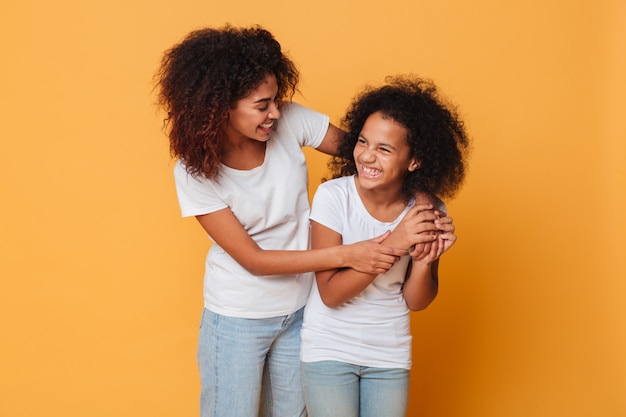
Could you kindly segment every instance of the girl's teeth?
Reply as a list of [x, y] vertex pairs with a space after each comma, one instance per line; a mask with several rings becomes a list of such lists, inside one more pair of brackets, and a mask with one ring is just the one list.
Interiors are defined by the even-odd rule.
[[376, 169], [369, 168], [363, 167], [363, 172], [369, 175], [377, 175], [380, 171]]

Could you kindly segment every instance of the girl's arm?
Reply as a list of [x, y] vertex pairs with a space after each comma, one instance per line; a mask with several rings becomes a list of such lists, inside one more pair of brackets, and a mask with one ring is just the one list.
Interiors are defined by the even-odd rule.
[[[341, 305], [361, 293], [380, 273], [366, 273], [347, 268], [335, 269], [316, 272], [316, 280], [322, 301], [329, 307], [333, 308]], [[432, 242], [436, 236], [425, 232], [436, 230], [433, 221], [437, 217], [433, 212], [428, 210], [431, 206], [421, 205], [411, 209], [397, 227], [385, 241], [386, 245], [401, 248], [405, 255], [408, 247], [428, 241]], [[340, 234], [312, 220], [311, 225], [311, 241], [313, 249], [335, 247], [342, 244], [342, 238]]]
[[437, 240], [432, 244], [430, 253], [418, 259], [414, 257], [407, 272], [407, 277], [403, 286], [403, 292], [406, 303], [410, 310], [423, 310], [434, 300], [438, 292], [438, 275], [439, 257], [451, 247], [455, 243], [457, 238], [454, 232], [454, 227], [452, 223], [452, 219], [448, 217], [436, 219], [435, 223], [439, 231], [437, 235]]
[[[332, 308], [337, 307], [359, 294], [362, 291], [374, 280], [378, 273], [367, 273], [361, 272], [348, 268], [335, 268], [316, 272], [316, 279], [317, 285], [321, 298], [325, 305]], [[342, 236], [333, 230], [314, 221], [311, 221], [311, 242], [313, 250], [322, 250], [342, 244]]]
[[244, 229], [230, 209], [226, 208], [209, 214], [196, 216], [201, 225], [214, 241], [228, 253], [236, 261], [252, 274], [257, 275], [270, 275], [291, 274], [347, 267], [374, 274], [384, 273], [403, 255], [405, 251], [379, 244], [386, 238], [387, 234], [369, 241], [359, 242], [351, 245], [328, 247], [312, 250], [262, 250]]
[[417, 260], [413, 259], [410, 264], [407, 273], [407, 277], [403, 286], [403, 294], [407, 305], [410, 310], [416, 311], [425, 309], [435, 298], [438, 292], [438, 269], [439, 259], [429, 262], [424, 262], [424, 260]]

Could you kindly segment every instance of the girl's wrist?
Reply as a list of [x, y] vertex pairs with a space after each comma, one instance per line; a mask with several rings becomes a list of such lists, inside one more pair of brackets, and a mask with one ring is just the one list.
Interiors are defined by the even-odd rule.
[[425, 258], [412, 258], [412, 261], [413, 263], [423, 267], [426, 269], [430, 268], [431, 267], [434, 260], [428, 260], [427, 261], [428, 257], [423, 257]]

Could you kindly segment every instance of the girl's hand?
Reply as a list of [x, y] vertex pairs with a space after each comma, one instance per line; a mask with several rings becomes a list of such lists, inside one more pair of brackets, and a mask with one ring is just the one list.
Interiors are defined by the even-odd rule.
[[435, 224], [440, 232], [438, 242], [439, 240], [439, 256], [446, 252], [456, 241], [457, 237], [454, 232], [455, 232], [455, 227], [453, 223], [453, 219], [442, 212], [435, 212], [440, 216], [439, 219], [435, 220]]
[[[418, 245], [411, 251], [410, 256], [415, 260], [423, 261], [427, 263], [431, 262], [435, 259], [437, 259], [444, 253], [456, 242], [457, 238], [454, 232], [455, 231], [455, 227], [453, 223], [453, 219], [442, 212], [436, 210], [435, 214], [439, 217], [433, 222], [437, 228], [437, 232], [427, 234], [434, 236], [434, 240], [430, 246], [426, 244]], [[432, 258], [434, 254], [436, 258]]]
[[421, 234], [425, 241], [417, 244], [412, 248], [408, 251], [413, 260], [422, 260], [427, 257], [434, 252], [436, 255], [439, 251], [439, 240], [438, 238], [439, 232], [425, 232]]

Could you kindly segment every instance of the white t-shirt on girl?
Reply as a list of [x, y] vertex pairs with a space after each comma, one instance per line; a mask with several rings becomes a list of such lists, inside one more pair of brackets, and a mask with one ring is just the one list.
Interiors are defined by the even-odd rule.
[[[405, 255], [386, 273], [380, 275], [360, 294], [337, 308], [329, 308], [322, 301], [315, 283], [305, 309], [302, 333], [301, 360], [307, 362], [331, 360], [369, 367], [411, 369], [411, 340], [409, 311], [401, 291], [410, 257]], [[415, 203], [414, 198], [393, 222], [382, 222], [369, 215], [357, 192], [354, 176], [335, 179], [322, 183], [315, 194], [311, 211], [311, 219], [341, 234], [345, 244], [371, 239], [395, 228], [407, 212]]]

